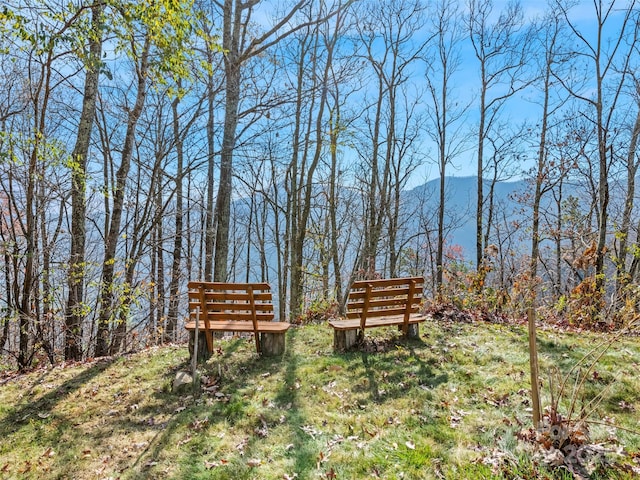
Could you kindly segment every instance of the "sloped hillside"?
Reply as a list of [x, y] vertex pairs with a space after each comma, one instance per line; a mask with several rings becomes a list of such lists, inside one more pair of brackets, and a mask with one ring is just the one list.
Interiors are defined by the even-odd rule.
[[[202, 368], [198, 389], [171, 390], [177, 371], [188, 370], [186, 346], [155, 347], [127, 356], [38, 370], [20, 376], [5, 371], [0, 388], [0, 477], [10, 479], [203, 479], [516, 478], [570, 478], [582, 471], [603, 478], [632, 478], [639, 473], [640, 348], [636, 337], [613, 343], [591, 370], [584, 361], [578, 383], [571, 379], [561, 397], [559, 411], [569, 414], [573, 396], [574, 420], [585, 407], [593, 421], [580, 428], [582, 446], [597, 449], [597, 455], [575, 461], [573, 474], [568, 461], [562, 469], [552, 467], [553, 431], [541, 436], [532, 431], [526, 334], [519, 326], [433, 321], [422, 324], [420, 341], [404, 341], [391, 330], [370, 331], [360, 350], [343, 354], [333, 353], [331, 330], [325, 325], [304, 325], [289, 331], [286, 353], [282, 359], [258, 359], [251, 342], [240, 338], [219, 340], [217, 353]], [[550, 380], [557, 395], [561, 377], [603, 340], [604, 336], [548, 330], [539, 333], [545, 402], [549, 404]]]

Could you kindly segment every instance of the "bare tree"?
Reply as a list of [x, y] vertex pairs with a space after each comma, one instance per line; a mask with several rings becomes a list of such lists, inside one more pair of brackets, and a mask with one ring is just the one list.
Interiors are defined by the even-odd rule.
[[[402, 136], [410, 143], [409, 130], [416, 120], [411, 118], [415, 106], [408, 96], [407, 84], [425, 53], [426, 41], [415, 41], [414, 36], [425, 24], [425, 7], [420, 0], [404, 0], [400, 2], [363, 3], [359, 6], [367, 13], [357, 25], [359, 36], [365, 50], [364, 57], [374, 75], [375, 83], [366, 95], [371, 103], [370, 114], [366, 119], [368, 132], [364, 133], [363, 146], [358, 152], [366, 175], [359, 179], [363, 184], [365, 194], [363, 236], [363, 241], [358, 263], [362, 275], [374, 275], [377, 269], [377, 257], [384, 225], [386, 221], [394, 218], [402, 178], [415, 167], [417, 158], [405, 154]], [[397, 225], [388, 225], [388, 232], [395, 235]]]
[[[180, 281], [183, 277], [182, 267], [184, 235], [184, 192], [185, 162], [184, 141], [189, 134], [200, 114], [200, 102], [195, 106], [190, 118], [185, 119], [183, 127], [181, 122], [185, 114], [179, 113], [180, 101], [180, 96], [176, 96], [171, 104], [172, 116], [172, 126], [173, 142], [175, 146], [175, 155], [176, 163], [173, 178], [175, 185], [175, 217], [173, 251], [171, 258], [171, 272], [169, 288], [169, 302], [167, 316], [167, 322], [165, 338], [170, 341], [176, 339], [180, 298], [179, 292], [180, 286]], [[182, 83], [179, 79], [176, 83], [178, 89], [182, 89]]]
[[556, 75], [560, 73], [557, 69], [558, 59], [558, 45], [562, 28], [559, 16], [550, 14], [544, 21], [540, 34], [536, 39], [540, 44], [544, 56], [540, 64], [542, 74], [539, 82], [542, 93], [542, 108], [536, 164], [533, 174], [535, 178], [532, 211], [531, 253], [529, 268], [529, 279], [532, 285], [531, 294], [527, 302], [529, 307], [528, 318], [528, 327], [533, 415], [534, 428], [538, 427], [541, 416], [541, 410], [539, 390], [539, 378], [536, 322], [535, 309], [537, 298], [536, 284], [537, 280], [541, 238], [540, 229], [540, 213], [542, 198], [547, 193], [556, 185], [558, 177], [553, 174], [559, 170], [562, 174], [565, 170], [560, 164], [552, 162], [549, 158], [548, 133], [549, 125], [553, 115], [562, 104], [554, 104], [551, 99], [552, 89], [554, 85], [554, 69]]
[[484, 238], [485, 201], [484, 186], [484, 178], [487, 167], [485, 160], [486, 140], [491, 131], [495, 128], [506, 101], [526, 87], [531, 81], [525, 77], [528, 54], [530, 32], [525, 29], [522, 9], [519, 3], [511, 1], [501, 13], [493, 20], [493, 2], [489, 0], [468, 0], [467, 28], [475, 56], [479, 64], [480, 85], [479, 94], [479, 118], [477, 134], [477, 195], [476, 224], [476, 264], [479, 271], [482, 270], [485, 245]]
[[437, 147], [437, 162], [439, 175], [439, 191], [437, 224], [438, 231], [435, 263], [436, 267], [436, 288], [440, 292], [443, 282], [444, 248], [446, 243], [445, 229], [446, 180], [448, 168], [456, 157], [465, 149], [460, 120], [464, 118], [469, 105], [459, 104], [459, 100], [455, 93], [454, 76], [459, 70], [461, 65], [460, 46], [463, 37], [460, 14], [458, 10], [459, 4], [457, 0], [441, 0], [436, 3], [431, 22], [434, 43], [427, 58], [427, 68], [426, 81], [429, 94], [428, 114], [431, 126], [426, 130]]
[[[640, 139], [640, 79], [634, 75], [633, 90], [635, 101], [636, 114], [635, 119], [629, 129], [629, 139], [624, 162], [624, 169], [626, 173], [626, 191], [623, 211], [620, 225], [619, 246], [616, 258], [617, 268], [616, 280], [617, 284], [616, 290], [619, 291], [630, 281], [635, 278], [638, 266], [638, 260], [637, 255], [632, 254], [629, 250], [629, 237], [631, 233], [632, 214], [634, 209], [636, 190], [636, 177], [640, 163], [640, 156], [638, 153], [638, 143]], [[628, 258], [631, 253], [632, 259], [628, 273], [627, 268]], [[635, 47], [636, 55], [639, 49]], [[639, 242], [636, 240], [635, 245]]]
[[150, 34], [146, 34], [136, 68], [137, 92], [134, 104], [127, 116], [127, 128], [125, 140], [122, 150], [121, 161], [116, 173], [112, 196], [113, 200], [111, 216], [105, 238], [105, 246], [100, 305], [100, 310], [95, 348], [95, 356], [100, 357], [108, 354], [111, 348], [110, 335], [111, 326], [117, 313], [115, 309], [116, 296], [114, 291], [115, 255], [120, 236], [120, 230], [126, 186], [134, 148], [134, 142], [136, 126], [142, 112], [146, 96], [149, 66], [149, 57], [151, 46]]
[[[311, 27], [304, 36], [297, 65], [298, 73], [297, 77], [296, 120], [294, 131], [294, 146], [290, 170], [292, 203], [291, 208], [291, 259], [290, 263], [291, 273], [289, 305], [292, 317], [298, 316], [303, 305], [303, 296], [305, 280], [304, 250], [314, 194], [316, 174], [324, 149], [324, 141], [328, 92], [334, 52], [345, 17], [339, 11], [332, 25], [325, 25], [326, 31], [322, 30], [323, 24], [317, 24]], [[303, 115], [305, 99], [304, 93], [306, 81], [305, 77], [310, 72], [311, 76], [310, 85], [312, 94], [312, 102], [305, 119]], [[310, 59], [312, 64], [305, 65]]]
[[[614, 122], [621, 95], [629, 74], [629, 63], [633, 57], [632, 53], [638, 40], [639, 25], [637, 19], [636, 0], [627, 1], [620, 11], [619, 4], [622, 2], [594, 0], [594, 10], [596, 23], [595, 39], [580, 30], [570, 13], [570, 9], [562, 2], [555, 2], [555, 7], [562, 15], [578, 48], [566, 53], [573, 56], [580, 66], [584, 66], [594, 75], [591, 79], [594, 93], [591, 97], [573, 87], [566, 78], [558, 77], [559, 81], [575, 99], [584, 104], [589, 111], [584, 113], [590, 118], [595, 130], [595, 147], [597, 159], [597, 190], [595, 198], [597, 202], [596, 214], [597, 228], [595, 271], [596, 286], [599, 290], [604, 284], [604, 276], [610, 196], [610, 181], [611, 167], [614, 160], [613, 149], [613, 142], [615, 138]], [[614, 15], [620, 18], [616, 36], [609, 39], [605, 27]]]
[[231, 206], [233, 166], [233, 154], [236, 143], [243, 66], [251, 59], [261, 54], [295, 32], [312, 25], [322, 23], [337, 13], [343, 6], [339, 3], [333, 8], [323, 9], [327, 14], [309, 21], [305, 20], [292, 27], [291, 23], [295, 17], [307, 4], [307, 0], [300, 0], [276, 20], [275, 24], [262, 33], [252, 37], [249, 42], [251, 24], [250, 19], [258, 1], [225, 0], [222, 5], [222, 45], [224, 50], [225, 90], [224, 124], [220, 160], [220, 172], [215, 211], [216, 217], [216, 235], [214, 269], [214, 281], [225, 281], [227, 277], [227, 267], [229, 248], [229, 233]]
[[[136, 129], [146, 101], [149, 82], [160, 77], [161, 73], [168, 72], [187, 76], [182, 54], [189, 24], [189, 13], [184, 5], [171, 3], [166, 5], [158, 4], [151, 8], [137, 7], [121, 26], [121, 42], [128, 47], [134, 67], [135, 97], [132, 106], [126, 108], [126, 128], [124, 141], [121, 150], [120, 164], [116, 172], [111, 193], [112, 203], [105, 234], [105, 247], [100, 298], [100, 305], [95, 346], [95, 356], [107, 355], [116, 344], [111, 344], [110, 333], [115, 323], [122, 320], [117, 310], [114, 280], [116, 261], [116, 252], [121, 232], [121, 225], [127, 182], [135, 147]], [[173, 35], [167, 35], [168, 25]], [[156, 22], [162, 16], [164, 23]]]
[[82, 356], [82, 326], [84, 318], [85, 293], [84, 289], [85, 279], [86, 218], [87, 159], [96, 109], [102, 52], [104, 3], [99, 1], [91, 5], [91, 29], [88, 36], [88, 57], [86, 61], [86, 69], [82, 110], [79, 121], [76, 142], [72, 155], [71, 179], [72, 183], [71, 200], [71, 208], [70, 257], [68, 275], [68, 295], [65, 316], [65, 360], [79, 360]]
[[[2, 145], [8, 158], [21, 159], [26, 167], [23, 174], [16, 177], [12, 171], [8, 178], [3, 177], [3, 186], [9, 204], [7, 226], [14, 242], [12, 255], [18, 256], [12, 266], [12, 309], [17, 312], [19, 344], [17, 358], [19, 368], [27, 367], [31, 363], [39, 342], [53, 361], [53, 340], [42, 335], [53, 330], [53, 325], [43, 325], [43, 320], [53, 322], [51, 296], [43, 299], [42, 294], [50, 294], [52, 290], [50, 273], [41, 271], [45, 266], [51, 268], [52, 248], [51, 240], [61, 231], [59, 226], [48, 232], [48, 215], [55, 211], [62, 212], [59, 199], [53, 199], [50, 193], [60, 193], [53, 168], [64, 150], [54, 136], [64, 117], [59, 101], [62, 84], [77, 74], [76, 64], [70, 61], [64, 73], [58, 68], [62, 61], [71, 58], [70, 53], [76, 40], [74, 29], [88, 9], [70, 9], [56, 5], [56, 15], [47, 20], [38, 15], [40, 4], [37, 2], [12, 11], [10, 6], [5, 6], [2, 13], [3, 22], [0, 31], [3, 52], [29, 76], [21, 88], [21, 100], [13, 101], [1, 111], [3, 128], [10, 117], [17, 121], [10, 127], [12, 139]], [[7, 87], [17, 93], [16, 84], [9, 80]], [[57, 224], [63, 220], [60, 214]]]

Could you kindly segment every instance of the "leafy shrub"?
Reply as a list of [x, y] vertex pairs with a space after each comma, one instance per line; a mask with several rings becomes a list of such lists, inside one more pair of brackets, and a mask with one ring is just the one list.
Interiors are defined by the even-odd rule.
[[297, 317], [294, 321], [295, 324], [302, 325], [317, 323], [322, 323], [338, 316], [339, 314], [339, 307], [338, 303], [335, 299], [319, 298], [311, 302], [311, 303], [302, 314]]

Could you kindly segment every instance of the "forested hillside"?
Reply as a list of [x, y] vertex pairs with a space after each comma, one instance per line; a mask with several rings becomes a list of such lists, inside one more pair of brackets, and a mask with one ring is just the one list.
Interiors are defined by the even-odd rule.
[[567, 1], [415, 0], [244, 1], [162, 0], [6, 0], [0, 9], [0, 342], [3, 366], [23, 369], [42, 359], [54, 362], [112, 355], [147, 345], [183, 340], [187, 280], [269, 281], [274, 289], [279, 318], [301, 321], [341, 305], [354, 278], [423, 275], [430, 298], [453, 307], [518, 317], [531, 305], [547, 318], [590, 328], [617, 328], [635, 319], [640, 271], [637, 172], [640, 161], [639, 5], [635, 0]]

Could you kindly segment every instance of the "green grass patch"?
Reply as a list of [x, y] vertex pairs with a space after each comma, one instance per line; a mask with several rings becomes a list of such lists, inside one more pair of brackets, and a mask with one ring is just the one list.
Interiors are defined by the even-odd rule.
[[[111, 479], [317, 479], [404, 478], [408, 479], [569, 478], [566, 472], [549, 470], [518, 441], [517, 434], [531, 427], [531, 413], [526, 330], [516, 326], [427, 322], [421, 328], [422, 340], [402, 340], [392, 328], [368, 331], [366, 348], [348, 353], [333, 353], [331, 328], [323, 325], [298, 326], [288, 333], [286, 355], [276, 359], [257, 357], [251, 340], [219, 340], [220, 352], [200, 368], [208, 389], [179, 395], [170, 391], [177, 370], [189, 370], [186, 347], [155, 348], [123, 357], [37, 371], [3, 380], [0, 396], [0, 479]], [[618, 429], [595, 423], [591, 430], [592, 438], [610, 441], [614, 434], [618, 447], [638, 456], [638, 411], [640, 407], [640, 350], [636, 337], [619, 341], [603, 357], [584, 382], [575, 399], [577, 405], [595, 404], [594, 419], [614, 421]], [[603, 335], [540, 332], [540, 364], [543, 377], [557, 367], [565, 373], [601, 340]], [[634, 478], [631, 470], [612, 469], [594, 474], [594, 478]], [[545, 404], [549, 402], [548, 383], [544, 385]]]

